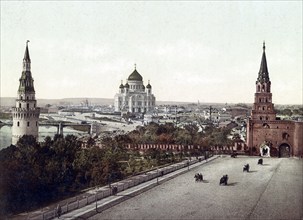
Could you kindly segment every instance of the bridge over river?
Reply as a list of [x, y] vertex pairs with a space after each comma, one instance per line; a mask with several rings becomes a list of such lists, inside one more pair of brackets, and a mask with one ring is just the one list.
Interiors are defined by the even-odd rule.
[[[79, 123], [71, 122], [55, 122], [41, 121], [43, 122], [39, 122], [39, 126], [46, 126], [44, 127], [52, 126], [57, 127], [57, 134], [64, 134], [64, 132], [63, 128], [66, 127], [71, 127], [75, 129], [77, 129], [77, 127], [86, 128], [87, 132], [90, 134], [96, 133], [95, 132], [98, 126], [96, 123], [81, 123], [81, 120]], [[0, 123], [0, 127], [5, 126], [12, 126], [13, 124], [12, 120], [7, 122], [2, 122]]]

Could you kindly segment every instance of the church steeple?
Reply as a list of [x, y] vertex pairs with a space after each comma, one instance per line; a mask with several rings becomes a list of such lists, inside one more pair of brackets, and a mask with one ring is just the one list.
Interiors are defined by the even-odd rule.
[[269, 75], [267, 65], [267, 63], [265, 51], [265, 42], [263, 42], [263, 52], [261, 62], [260, 69], [258, 75], [258, 79], [256, 79], [260, 82], [268, 82], [269, 80]]

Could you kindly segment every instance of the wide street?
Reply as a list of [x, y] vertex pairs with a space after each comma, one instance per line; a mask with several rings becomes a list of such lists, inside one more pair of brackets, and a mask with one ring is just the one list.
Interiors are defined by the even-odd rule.
[[[228, 156], [224, 156], [206, 164], [196, 167], [184, 174], [180, 175], [173, 179], [165, 182], [147, 191], [129, 199], [98, 214], [89, 219], [97, 219], [276, 219], [303, 219], [303, 160], [294, 158], [264, 158], [264, 165], [257, 165], [258, 157], [244, 157], [232, 158]], [[219, 179], [223, 174], [228, 174], [229, 180], [227, 186], [219, 186]], [[197, 172], [204, 174], [204, 182], [195, 182], [194, 176]], [[245, 163], [250, 163], [250, 173], [243, 172], [242, 168]], [[123, 191], [117, 194], [117, 196], [123, 196]]]

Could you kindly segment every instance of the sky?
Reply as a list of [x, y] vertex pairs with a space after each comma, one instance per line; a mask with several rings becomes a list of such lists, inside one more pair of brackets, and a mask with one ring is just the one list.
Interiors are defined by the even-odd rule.
[[1, 97], [16, 97], [21, 73], [26, 40], [30, 40], [29, 47], [32, 75], [34, 79], [36, 98], [43, 99], [71, 98], [75, 97], [96, 98], [113, 98], [118, 91], [121, 80], [125, 81], [133, 71], [136, 63], [137, 71], [142, 75], [145, 86], [150, 81], [156, 100], [169, 101], [236, 103], [254, 103], [255, 84], [261, 61], [263, 41], [265, 41], [267, 61], [274, 104], [302, 104], [302, 58], [302, 1], [217, 1], [213, 2], [203, 1], [115, 1], [1, 1]]

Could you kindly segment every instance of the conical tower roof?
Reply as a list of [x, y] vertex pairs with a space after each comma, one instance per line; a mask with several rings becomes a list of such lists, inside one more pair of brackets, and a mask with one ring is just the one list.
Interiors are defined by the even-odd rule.
[[30, 61], [30, 57], [28, 47], [28, 45], [29, 39], [26, 43], [26, 47], [25, 51], [24, 58], [23, 60]]
[[268, 82], [269, 80], [269, 75], [268, 70], [266, 57], [265, 50], [265, 41], [263, 44], [263, 52], [261, 62], [260, 69], [258, 75], [258, 81], [263, 82]]

